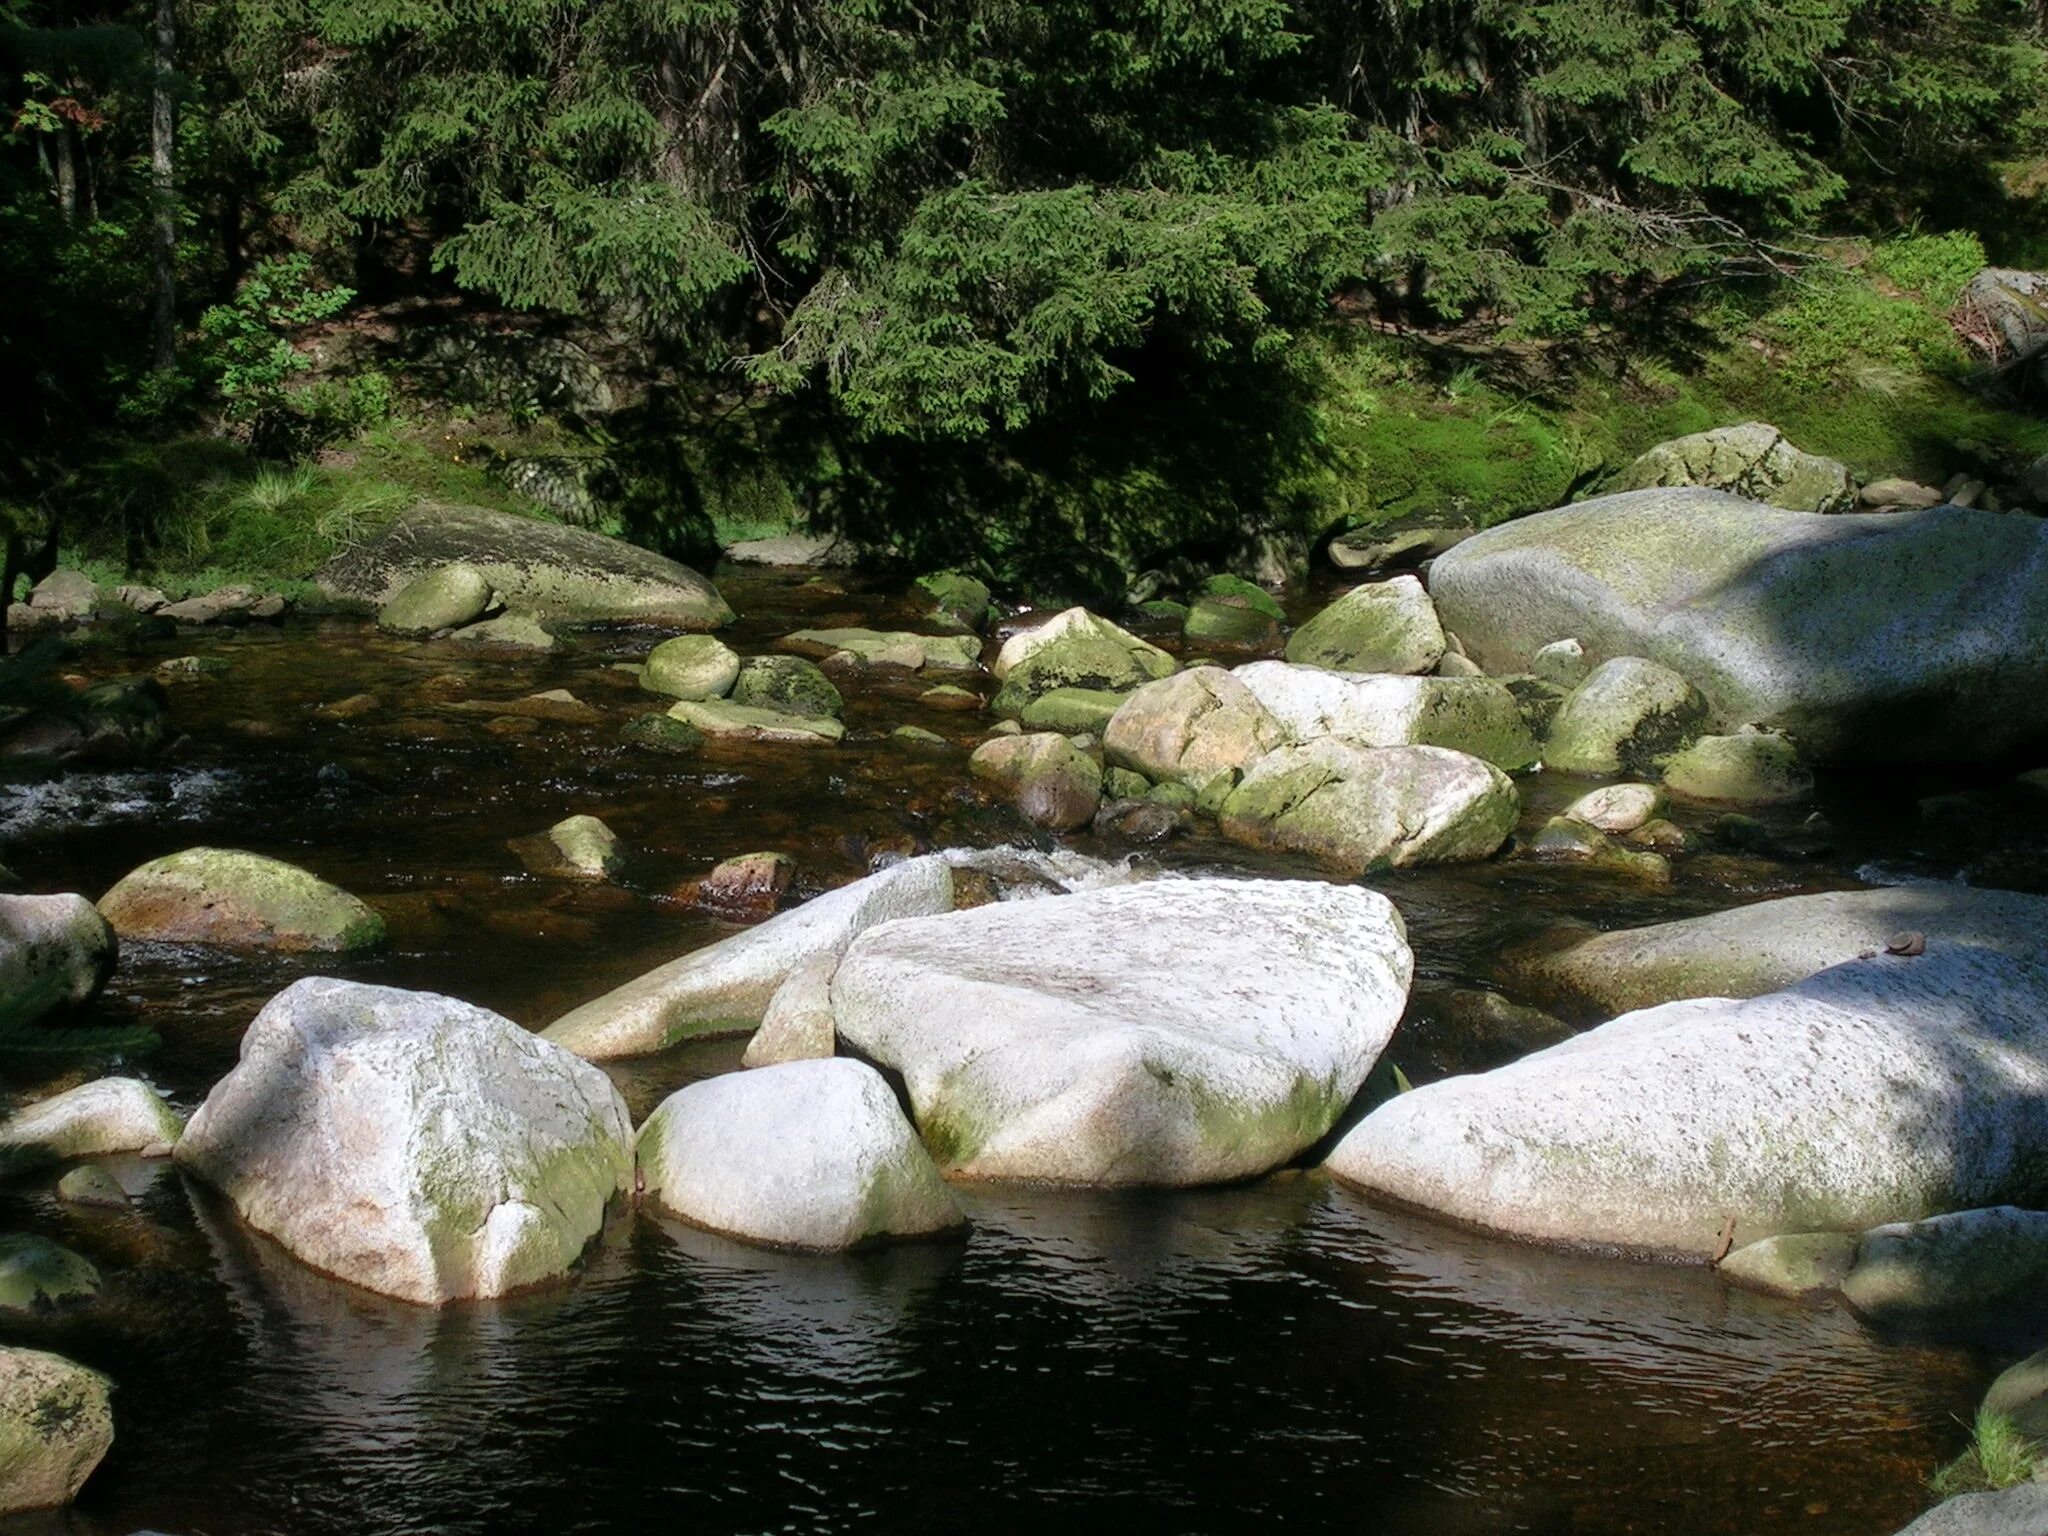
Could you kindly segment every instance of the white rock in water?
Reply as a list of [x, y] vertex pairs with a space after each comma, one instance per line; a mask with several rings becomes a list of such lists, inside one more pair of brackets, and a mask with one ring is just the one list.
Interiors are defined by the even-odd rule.
[[450, 998], [318, 977], [298, 982], [269, 1001], [245, 1033], [238, 1064], [211, 1092], [175, 1149], [180, 1165], [226, 1194], [246, 1220], [314, 1267], [375, 1291], [425, 1304], [500, 1295], [554, 1278], [570, 1268], [602, 1226], [606, 1205], [631, 1179], [632, 1133], [625, 1105], [602, 1072], [492, 1012]]
[[0, 1024], [24, 1025], [55, 1009], [80, 1005], [96, 996], [116, 964], [117, 947], [114, 932], [90, 902], [78, 894], [53, 895], [0, 895]]
[[1966, 946], [1934, 945], [1922, 956], [1856, 960], [1754, 1000], [1697, 999], [1634, 1012], [1504, 1068], [1431, 1084], [1382, 1105], [1339, 1142], [1327, 1165], [1341, 1179], [1408, 1204], [1520, 1238], [1706, 1258], [1774, 1234], [1854, 1230], [2032, 1196], [2048, 1183], [2048, 1120], [2038, 1108], [2048, 1094], [2048, 964]]
[[32, 1105], [0, 1123], [0, 1146], [50, 1161], [138, 1151], [177, 1141], [183, 1122], [155, 1090], [135, 1077], [109, 1077], [84, 1084]]
[[1646, 657], [1680, 673], [1703, 694], [1720, 729], [1754, 724], [1788, 734], [1809, 759], [1974, 761], [1998, 757], [2048, 732], [2048, 528], [2040, 521], [1954, 507], [1872, 514], [1786, 512], [1710, 489], [1652, 489], [1593, 499], [1491, 528], [1442, 555], [1432, 569], [1431, 592], [1444, 619], [1491, 674], [1522, 672], [1550, 642], [1575, 637], [1595, 663], [1626, 656]]
[[591, 1060], [652, 1053], [692, 1036], [748, 1032], [760, 1023], [771, 997], [796, 967], [821, 954], [838, 954], [866, 927], [893, 919], [951, 911], [953, 900], [952, 868], [944, 857], [936, 855], [908, 860], [780, 914], [766, 922], [672, 961], [564, 1015], [545, 1030], [545, 1037]]
[[880, 1074], [860, 1061], [834, 1059], [785, 1063], [699, 1081], [668, 1097], [641, 1128], [637, 1152], [641, 1183], [650, 1199], [695, 1224], [750, 1241], [793, 1249], [840, 1250], [881, 1238], [923, 1236], [962, 1225], [960, 1209]]
[[1349, 674], [1281, 661], [1259, 661], [1236, 667], [1231, 673], [1297, 742], [1310, 742], [1331, 736], [1352, 746], [1375, 748], [1415, 745], [1437, 746], [1463, 752], [1512, 771], [1532, 765], [1540, 755], [1514, 696], [1502, 681], [1481, 677], [1423, 677]]
[[1165, 880], [891, 924], [866, 933], [849, 948], [831, 985], [838, 1037], [871, 1060], [902, 1073], [923, 1135], [944, 1169], [968, 1177], [1105, 1185], [1189, 1185], [1250, 1177], [1282, 1163], [1322, 1136], [1356, 1093], [1402, 1014], [1412, 963], [1399, 916], [1382, 896], [1360, 888], [1299, 881]]

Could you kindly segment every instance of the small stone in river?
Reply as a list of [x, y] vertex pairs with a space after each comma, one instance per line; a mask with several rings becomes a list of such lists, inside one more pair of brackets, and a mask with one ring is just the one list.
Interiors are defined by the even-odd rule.
[[982, 696], [969, 690], [953, 685], [941, 685], [926, 691], [919, 696], [919, 702], [929, 708], [953, 712], [969, 712], [981, 709], [986, 701]]
[[1665, 802], [1663, 793], [1654, 786], [1640, 783], [1622, 783], [1597, 789], [1573, 802], [1562, 814], [1612, 835], [1623, 835], [1635, 832], [1661, 815]]
[[539, 621], [525, 614], [508, 613], [500, 617], [468, 625], [455, 631], [450, 638], [457, 642], [504, 649], [543, 652], [554, 649], [556, 641]]
[[130, 873], [102, 898], [98, 908], [119, 937], [296, 951], [355, 952], [382, 944], [385, 936], [383, 920], [356, 897], [302, 869], [279, 860], [240, 850], [196, 847], [152, 861]]
[[636, 717], [621, 728], [619, 739], [624, 744], [673, 755], [683, 755], [696, 752], [704, 745], [705, 737], [703, 733], [687, 723], [660, 712], [651, 712]]
[[794, 654], [753, 657], [742, 662], [730, 696], [734, 705], [749, 706], [807, 719], [839, 717], [843, 709], [843, 699], [838, 689], [815, 663]]
[[216, 658], [190, 655], [169, 659], [157, 665], [153, 674], [157, 682], [167, 685], [221, 675], [229, 670], [227, 662]]
[[1163, 841], [1192, 827], [1193, 817], [1190, 809], [1170, 807], [1145, 798], [1124, 798], [1103, 801], [1094, 819], [1093, 830], [1098, 835], [1112, 835], [1135, 843], [1154, 843]]
[[1544, 682], [1568, 691], [1577, 687], [1589, 674], [1591, 667], [1579, 640], [1567, 638], [1547, 644], [1536, 650], [1531, 659], [1530, 674]]
[[793, 881], [797, 861], [785, 852], [765, 851], [746, 854], [722, 861], [704, 876], [678, 889], [677, 896], [688, 904], [703, 907], [736, 920], [759, 921], [773, 915], [780, 906]]
[[1553, 818], [1530, 840], [1526, 850], [1532, 857], [1584, 863], [1661, 884], [1672, 877], [1668, 861], [1654, 852], [1629, 848], [1604, 832], [1567, 814]]
[[320, 706], [314, 711], [320, 718], [337, 721], [347, 721], [372, 713], [380, 706], [376, 694], [360, 693]]
[[1100, 799], [1101, 767], [1062, 736], [1048, 732], [987, 741], [973, 753], [968, 766], [973, 777], [993, 783], [1034, 823], [1056, 830], [1072, 830], [1086, 825], [1094, 818]]
[[889, 733], [891, 739], [923, 745], [947, 745], [945, 738], [929, 730], [913, 725], [906, 724], [896, 727]]
[[512, 839], [507, 843], [532, 873], [546, 877], [600, 880], [607, 878], [623, 861], [616, 835], [597, 817], [577, 814], [555, 824], [544, 834]]
[[682, 699], [696, 701], [727, 696], [740, 674], [740, 657], [721, 641], [709, 635], [684, 635], [663, 642], [654, 648], [637, 678], [644, 690]]
[[125, 1208], [131, 1203], [126, 1191], [108, 1171], [94, 1163], [71, 1169], [57, 1183], [57, 1197], [68, 1204], [96, 1207]]
[[493, 735], [510, 737], [531, 736], [540, 730], [540, 722], [530, 717], [502, 715], [488, 720], [483, 728]]

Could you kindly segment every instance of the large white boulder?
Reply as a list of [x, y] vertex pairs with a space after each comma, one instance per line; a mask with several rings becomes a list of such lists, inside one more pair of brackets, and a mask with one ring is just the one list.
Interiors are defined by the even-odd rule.
[[1561, 948], [1518, 957], [1510, 966], [1516, 984], [1544, 999], [1586, 1013], [1610, 1015], [1684, 998], [1759, 996], [1853, 959], [1881, 952], [1894, 940], [1918, 935], [1930, 942], [1971, 945], [2048, 961], [2048, 897], [1933, 883], [1778, 898], [1703, 916], [1591, 936]]
[[1428, 745], [1363, 750], [1336, 738], [1325, 738], [1271, 752], [1256, 763], [1219, 807], [1218, 824], [1225, 836], [1246, 846], [1307, 854], [1329, 867], [1356, 875], [1383, 869], [1483, 859], [1495, 852], [1512, 832], [1519, 815], [1519, 794], [1502, 770], [1468, 754]]
[[590, 1060], [648, 1054], [694, 1036], [749, 1032], [760, 1023], [771, 997], [795, 969], [820, 954], [839, 954], [866, 927], [894, 919], [948, 912], [953, 906], [953, 871], [944, 857], [933, 855], [907, 860], [785, 912], [761, 924], [669, 962], [571, 1011], [545, 1029], [545, 1037]]
[[1261, 661], [1236, 667], [1231, 673], [1298, 743], [1332, 736], [1357, 747], [1434, 746], [1467, 753], [1511, 771], [1531, 766], [1540, 755], [1512, 692], [1498, 679], [1345, 674], [1289, 662]]
[[1146, 684], [1127, 697], [1109, 720], [1102, 737], [1107, 762], [1136, 771], [1157, 782], [1179, 782], [1199, 792], [1221, 777], [1238, 774], [1287, 738], [1284, 729], [1241, 680], [1220, 669], [1204, 665]]
[[1432, 593], [1445, 623], [1491, 673], [1522, 672], [1549, 642], [1575, 637], [1593, 662], [1638, 655], [1671, 667], [1702, 691], [1722, 729], [1752, 724], [1785, 731], [1809, 758], [1958, 760], [1997, 757], [2048, 732], [2048, 524], [1953, 506], [1879, 514], [1820, 514], [1779, 510], [1710, 489], [1652, 489], [1598, 498], [1494, 527], [1444, 553], [1432, 569]]
[[1402, 1012], [1412, 964], [1400, 918], [1385, 898], [1360, 888], [1314, 882], [1167, 880], [901, 922], [869, 930], [848, 949], [831, 986], [839, 1040], [904, 1077], [922, 1135], [944, 1169], [966, 1177], [1104, 1185], [1192, 1185], [1253, 1176], [1289, 1159], [1323, 1135], [1359, 1089]]
[[0, 895], [0, 1026], [24, 1025], [53, 1010], [81, 1005], [96, 996], [116, 964], [117, 946], [114, 931], [89, 901], [76, 894], [52, 895]]
[[569, 1269], [602, 1226], [606, 1205], [632, 1177], [632, 1132], [625, 1105], [603, 1072], [494, 1013], [452, 998], [310, 977], [272, 998], [245, 1033], [237, 1066], [213, 1088], [176, 1147], [179, 1164], [226, 1195], [245, 1219], [310, 1265], [372, 1290], [422, 1304], [500, 1295], [551, 1279]]
[[637, 1146], [639, 1182], [649, 1200], [697, 1225], [753, 1242], [798, 1249], [841, 1250], [882, 1238], [924, 1236], [963, 1224], [961, 1211], [881, 1074], [861, 1062], [835, 1058], [790, 1062], [695, 1082], [667, 1098], [642, 1125]]
[[2048, 964], [1974, 947], [1934, 944], [1921, 956], [1855, 960], [1755, 1000], [1697, 999], [1635, 1012], [1498, 1070], [1438, 1082], [1396, 1097], [1364, 1119], [1333, 1149], [1328, 1166], [1339, 1178], [1396, 1200], [1515, 1237], [1703, 1258], [1778, 1233], [1849, 1231], [2031, 1197], [2048, 1182]]

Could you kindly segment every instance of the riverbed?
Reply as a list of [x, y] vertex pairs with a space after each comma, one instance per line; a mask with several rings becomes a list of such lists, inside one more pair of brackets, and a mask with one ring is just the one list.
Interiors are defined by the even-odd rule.
[[[1013, 1529], [1121, 1519], [1139, 1530], [1240, 1531], [1253, 1522], [1393, 1533], [1889, 1533], [1927, 1504], [1925, 1476], [1960, 1449], [1999, 1342], [1882, 1338], [1843, 1312], [1736, 1293], [1705, 1269], [1636, 1265], [1497, 1242], [1372, 1203], [1304, 1169], [1221, 1190], [1108, 1194], [967, 1185], [968, 1238], [827, 1259], [756, 1251], [649, 1215], [620, 1212], [573, 1282], [531, 1297], [424, 1312], [312, 1274], [164, 1164], [115, 1160], [138, 1203], [127, 1213], [59, 1207], [42, 1177], [0, 1191], [11, 1225], [46, 1232], [100, 1264], [108, 1289], [86, 1309], [0, 1328], [109, 1372], [116, 1382], [116, 1445], [71, 1512], [0, 1522], [4, 1532], [341, 1533], [704, 1530]], [[362, 896], [387, 918], [391, 947], [366, 959], [312, 963], [132, 944], [91, 1022], [149, 1024], [164, 1044], [127, 1063], [189, 1112], [232, 1063], [241, 1031], [267, 996], [310, 971], [458, 995], [532, 1026], [729, 930], [677, 894], [718, 860], [762, 848], [794, 855], [801, 898], [914, 848], [1053, 842], [971, 791], [964, 764], [990, 718], [932, 710], [900, 673], [839, 674], [849, 736], [838, 748], [717, 747], [680, 759], [620, 745], [619, 726], [659, 703], [626, 671], [661, 635], [635, 628], [586, 630], [544, 657], [480, 657], [453, 643], [395, 640], [351, 619], [307, 619], [82, 653], [74, 669], [97, 679], [191, 653], [226, 661], [226, 672], [172, 687], [177, 745], [161, 763], [19, 775], [0, 783], [0, 855], [30, 889], [100, 892], [144, 859], [194, 845], [238, 846], [292, 860]], [[1920, 802], [1972, 781], [1896, 773], [1823, 779], [1814, 805], [1766, 816], [1767, 852], [1728, 845], [1708, 812], [1678, 814], [1697, 843], [1668, 886], [1516, 859], [1373, 878], [1409, 921], [1418, 1001], [1388, 1053], [1414, 1082], [1494, 1063], [1431, 1015], [1445, 988], [1495, 985], [1502, 952], [1561, 925], [1610, 928], [1881, 878], [1949, 878], [1981, 850], [1967, 816], [1929, 815]], [[798, 628], [903, 621], [898, 589], [800, 572], [720, 572], [742, 655]], [[601, 816], [631, 853], [617, 883], [585, 886], [529, 877], [505, 843], [577, 812]], [[1102, 858], [1313, 879], [1305, 862], [1246, 854], [1205, 829], [1156, 847], [1080, 835], [1066, 845]], [[613, 1068], [637, 1119], [683, 1081], [738, 1067], [739, 1041], [711, 1041]], [[601, 715], [586, 724], [534, 721], [476, 706], [564, 687]], [[1586, 785], [1549, 775], [1523, 781], [1525, 826], [1539, 824]], [[10, 1063], [5, 1086], [34, 1091], [72, 1067]], [[939, 734], [944, 744], [890, 738], [905, 723]]]

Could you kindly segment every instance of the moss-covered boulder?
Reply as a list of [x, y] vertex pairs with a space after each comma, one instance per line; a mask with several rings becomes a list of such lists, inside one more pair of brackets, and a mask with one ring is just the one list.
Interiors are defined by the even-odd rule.
[[1027, 703], [1019, 717], [1020, 724], [1028, 731], [1050, 731], [1068, 735], [1084, 734], [1099, 735], [1130, 695], [1080, 688], [1059, 688]]
[[616, 834], [599, 818], [584, 813], [563, 819], [543, 833], [511, 839], [508, 844], [530, 873], [549, 878], [605, 880], [624, 864], [624, 854]]
[[378, 627], [398, 634], [417, 635], [461, 627], [484, 617], [495, 597], [489, 579], [474, 566], [457, 561], [422, 573], [407, 581], [377, 613]]
[[1661, 767], [1666, 788], [1684, 799], [1717, 803], [1758, 805], [1786, 803], [1804, 798], [1812, 791], [1813, 778], [1792, 742], [1777, 733], [1748, 732], [1700, 737], [1665, 760]]
[[622, 744], [667, 755], [683, 756], [694, 753], [703, 747], [706, 735], [694, 726], [658, 711], [638, 715], [621, 727], [618, 738]]
[[1637, 655], [1685, 676], [1705, 697], [1718, 732], [1750, 725], [1787, 733], [1810, 760], [1989, 760], [2048, 736], [2048, 586], [2035, 575], [2048, 561], [2048, 523], [1952, 506], [1891, 513], [1815, 514], [1783, 511], [1716, 491], [1658, 489], [1598, 498], [1489, 529], [1444, 555], [1431, 570], [1432, 596], [1473, 657], [1495, 675], [1524, 671], [1538, 648], [1575, 637], [1595, 662]]
[[642, 689], [681, 700], [698, 701], [724, 697], [731, 692], [740, 674], [741, 660], [732, 649], [711, 635], [676, 636], [653, 647], [637, 679]]
[[37, 1234], [0, 1234], [0, 1309], [20, 1311], [42, 1310], [69, 1301], [85, 1300], [97, 1294], [103, 1284], [98, 1270], [87, 1259]]
[[1915, 885], [1776, 898], [1698, 917], [1591, 936], [1564, 946], [1508, 956], [1508, 973], [1520, 989], [1583, 1016], [1606, 1016], [1688, 997], [1750, 997], [1781, 989], [1831, 966], [1919, 941], [1969, 945], [2048, 962], [2048, 897], [1946, 884]]
[[921, 576], [913, 585], [914, 598], [925, 612], [944, 623], [956, 625], [969, 632], [979, 632], [987, 623], [993, 608], [993, 597], [988, 587], [976, 577], [957, 571], [946, 571]]
[[179, 1165], [226, 1195], [244, 1219], [313, 1267], [375, 1291], [426, 1305], [505, 1294], [564, 1275], [602, 1226], [607, 1205], [631, 1185], [632, 1133], [625, 1105], [603, 1072], [496, 1014], [444, 996], [309, 977], [272, 998], [248, 1028], [236, 1067], [213, 1088], [177, 1145]]
[[1758, 1240], [1733, 1251], [1717, 1266], [1720, 1276], [1730, 1284], [1761, 1293], [1796, 1298], [1826, 1295], [1837, 1292], [1854, 1262], [1859, 1243], [1858, 1233], [1825, 1232], [1784, 1234]]
[[649, 1201], [687, 1221], [743, 1240], [783, 1248], [834, 1252], [893, 1238], [923, 1237], [965, 1225], [960, 1208], [880, 1073], [860, 1061], [831, 1059], [788, 1062], [696, 1082], [665, 1098], [640, 1129], [637, 1145], [638, 1180]]
[[1354, 875], [1382, 869], [1483, 859], [1497, 850], [1512, 831], [1519, 814], [1519, 798], [1511, 780], [1497, 768], [1465, 753], [1425, 746], [1359, 749], [1331, 737], [1274, 751], [1255, 763], [1219, 807], [1218, 822], [1225, 836], [1247, 846], [1308, 854], [1327, 866]]
[[1551, 725], [1544, 751], [1545, 765], [1560, 771], [1593, 774], [1651, 771], [1667, 756], [1689, 744], [1705, 727], [1709, 707], [1697, 691], [1679, 673], [1640, 658], [1624, 657], [1605, 662], [1563, 701]]
[[1539, 752], [1514, 693], [1504, 682], [1492, 679], [1343, 674], [1284, 662], [1257, 662], [1235, 668], [1232, 673], [1294, 740], [1305, 742], [1330, 737], [1357, 747], [1436, 746], [1467, 753], [1510, 771], [1532, 766]]
[[108, 1077], [80, 1085], [28, 1106], [0, 1122], [0, 1145], [10, 1166], [140, 1151], [176, 1143], [184, 1121], [151, 1086], [134, 1077]]
[[96, 997], [116, 964], [117, 946], [114, 931], [88, 900], [76, 894], [52, 895], [0, 895], [0, 1028], [24, 1025], [51, 1012], [81, 1006]]
[[57, 1508], [69, 1504], [111, 1447], [114, 1433], [110, 1401], [112, 1384], [105, 1376], [55, 1354], [18, 1347], [0, 1348], [0, 1514]]
[[969, 761], [970, 775], [993, 786], [1033, 823], [1054, 830], [1073, 830], [1089, 824], [1095, 815], [1101, 796], [1101, 767], [1092, 757], [1076, 748], [1066, 736], [1050, 731], [989, 740], [976, 749]]
[[793, 655], [752, 656], [741, 663], [730, 697], [733, 703], [808, 719], [836, 719], [843, 712], [844, 702], [839, 690], [813, 661]]
[[832, 746], [844, 737], [844, 725], [832, 717], [802, 716], [725, 700], [707, 700], [699, 702], [680, 701], [669, 710], [670, 718], [687, 724], [707, 739], [809, 746]]
[[1353, 588], [1296, 630], [1287, 643], [1286, 658], [1291, 663], [1348, 672], [1416, 675], [1431, 672], [1445, 653], [1447, 640], [1434, 603], [1415, 576], [1405, 576]]
[[423, 504], [330, 560], [315, 578], [329, 598], [376, 608], [389, 603], [416, 578], [454, 563], [472, 567], [514, 608], [541, 618], [567, 622], [630, 621], [667, 624], [680, 629], [712, 629], [731, 622], [734, 614], [707, 579], [671, 559], [595, 532], [476, 507]]
[[1882, 1325], [1923, 1327], [1972, 1321], [1990, 1310], [2024, 1305], [2030, 1315], [2048, 1278], [2048, 1211], [2003, 1206], [1953, 1211], [1922, 1220], [1886, 1224], [1862, 1233], [1854, 1262], [1840, 1284], [1843, 1297], [1865, 1320]]
[[550, 652], [556, 648], [556, 638], [542, 622], [529, 613], [508, 613], [454, 630], [448, 638], [463, 645], [504, 652]]
[[372, 949], [385, 942], [384, 921], [359, 899], [297, 866], [246, 851], [201, 847], [151, 860], [122, 879], [99, 903], [100, 913], [119, 937], [245, 948], [351, 953]]
[[[1143, 775], [1144, 780], [1179, 782], [1200, 793], [1222, 778], [1233, 783], [1255, 762], [1287, 741], [1286, 731], [1243, 682], [1229, 673], [1215, 667], [1198, 667], [1143, 686], [1124, 700], [1103, 731], [1105, 758], [1117, 767]], [[1145, 794], [1147, 786], [1130, 788], [1130, 793]]]
[[867, 1058], [902, 1075], [920, 1132], [941, 1167], [958, 1177], [1101, 1185], [1189, 1185], [1249, 1178], [1287, 1161], [1324, 1134], [1358, 1090], [1400, 1017], [1412, 965], [1399, 915], [1377, 892], [1312, 882], [1193, 879], [1143, 883], [1039, 900], [1003, 903], [871, 928], [849, 947], [830, 988], [839, 1039]]
[[1970, 946], [1930, 945], [1924, 955], [1860, 958], [1756, 999], [1702, 998], [1626, 1015], [1507, 1067], [1424, 1086], [1378, 1107], [1336, 1146], [1327, 1165], [1341, 1179], [1400, 1202], [1517, 1238], [1710, 1260], [1734, 1246], [1785, 1233], [1853, 1230], [2032, 1196], [2048, 1173], [2048, 1122], [2037, 1111], [2048, 1088], [2048, 965]]
[[1774, 507], [1801, 512], [1828, 513], [1847, 511], [1856, 503], [1856, 486], [1844, 464], [1799, 450], [1775, 426], [1754, 421], [1697, 433], [1656, 445], [1618, 474], [1608, 489], [1619, 492], [1665, 487], [1697, 487], [1729, 492]]
[[1002, 646], [992, 670], [1002, 685], [990, 707], [1000, 716], [1017, 717], [1027, 703], [1058, 688], [1082, 688], [1123, 693], [1178, 670], [1173, 656], [1078, 606], [1065, 611], [1036, 628], [1014, 635]]
[[1664, 883], [1672, 877], [1669, 862], [1657, 852], [1629, 847], [1616, 837], [1568, 814], [1549, 819], [1528, 841], [1525, 852], [1532, 858], [1579, 864], [1650, 883]]
[[1183, 618], [1182, 633], [1189, 645], [1213, 650], [1262, 651], [1276, 647], [1280, 638], [1280, 623], [1268, 613], [1234, 595], [1205, 594], [1196, 598]]

